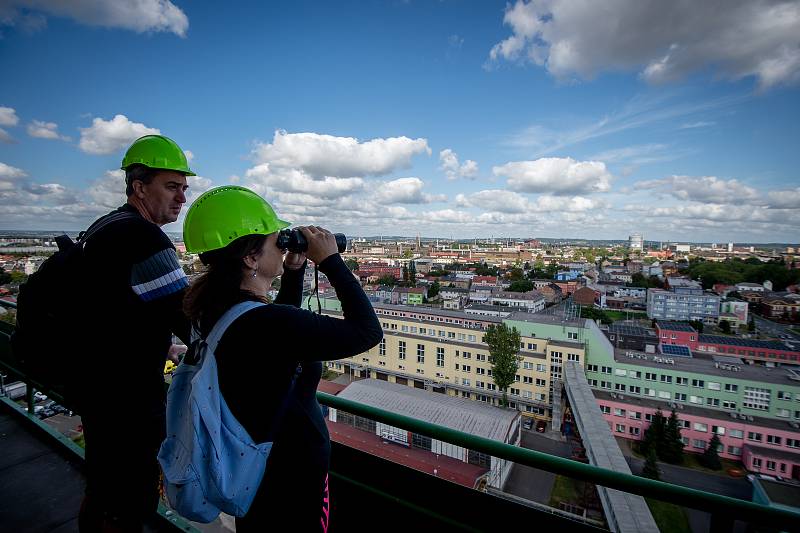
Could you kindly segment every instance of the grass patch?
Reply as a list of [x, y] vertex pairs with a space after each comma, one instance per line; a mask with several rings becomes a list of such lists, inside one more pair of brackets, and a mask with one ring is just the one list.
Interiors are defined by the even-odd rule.
[[636, 319], [646, 317], [646, 312], [634, 311], [627, 311], [606, 310], [602, 311], [611, 319], [615, 321], [630, 319]]
[[719, 458], [723, 467], [719, 470], [713, 470], [706, 467], [701, 463], [702, 454], [687, 453], [685, 452], [682, 466], [705, 472], [728, 477], [732, 477], [727, 472], [729, 468], [742, 469], [742, 463], [723, 458]]
[[556, 476], [550, 498], [549, 504], [551, 507], [558, 508], [561, 502], [578, 505], [583, 494], [583, 482], [564, 476]]
[[655, 521], [661, 533], [682, 533], [691, 531], [688, 519], [683, 508], [674, 504], [649, 498], [645, 498]]

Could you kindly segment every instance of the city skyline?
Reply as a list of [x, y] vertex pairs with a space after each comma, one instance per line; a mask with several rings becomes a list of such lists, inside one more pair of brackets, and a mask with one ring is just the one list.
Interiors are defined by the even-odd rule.
[[[69, 6], [47, 1], [30, 4], [12, 0], [0, 8], [1, 67], [8, 81], [0, 87], [0, 230], [79, 230], [125, 200], [119, 161], [128, 143], [142, 134], [160, 132], [178, 141], [199, 176], [191, 179], [190, 201], [208, 188], [233, 182], [251, 187], [273, 202], [282, 217], [298, 224], [321, 224], [350, 235], [419, 234], [464, 239], [529, 235], [533, 238], [620, 240], [641, 232], [649, 242], [796, 243], [800, 222], [797, 144], [800, 120], [800, 6], [796, 3], [731, 2], [721, 17], [710, 4], [684, 5], [620, 2], [606, 8], [573, 2], [387, 3], [288, 4], [239, 3], [223, 11], [183, 2], [144, 1], [127, 13], [114, 2], [89, 1]], [[163, 229], [179, 232], [181, 219]], [[668, 29], [653, 21], [673, 20]]]

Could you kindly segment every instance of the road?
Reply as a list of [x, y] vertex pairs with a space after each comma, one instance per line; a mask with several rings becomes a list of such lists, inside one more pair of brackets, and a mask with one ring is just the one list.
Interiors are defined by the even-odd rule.
[[758, 330], [767, 334], [784, 340], [788, 340], [793, 343], [800, 345], [800, 335], [797, 334], [791, 331], [789, 325], [780, 324], [755, 315], [752, 315]]
[[[505, 491], [520, 497], [543, 504], [548, 504], [555, 479], [555, 474], [519, 464], [515, 464], [505, 486]], [[527, 448], [563, 457], [569, 457], [570, 453], [567, 443], [548, 438], [529, 430], [523, 430], [521, 446]]]

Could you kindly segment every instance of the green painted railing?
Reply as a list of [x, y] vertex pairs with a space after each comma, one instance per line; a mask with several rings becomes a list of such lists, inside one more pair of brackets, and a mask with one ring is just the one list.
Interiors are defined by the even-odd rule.
[[545, 453], [515, 446], [436, 425], [341, 398], [317, 391], [317, 398], [322, 404], [367, 418], [510, 461], [572, 478], [591, 482], [602, 486], [685, 506], [707, 512], [721, 519], [738, 519], [756, 524], [770, 525], [787, 530], [797, 529], [800, 524], [800, 513], [766, 506], [743, 500], [628, 474], [620, 473]]
[[[711, 513], [713, 524], [737, 519], [759, 525], [769, 525], [785, 530], [796, 530], [800, 522], [800, 513], [768, 506], [628, 474], [621, 473], [536, 451], [502, 443], [386, 411], [317, 391], [317, 397], [321, 404], [404, 429], [509, 461], [630, 493], [641, 495]], [[0, 359], [0, 365], [19, 375], [25, 376], [8, 361]]]

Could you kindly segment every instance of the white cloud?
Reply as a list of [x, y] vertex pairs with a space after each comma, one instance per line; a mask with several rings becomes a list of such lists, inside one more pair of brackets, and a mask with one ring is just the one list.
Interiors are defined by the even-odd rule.
[[[189, 24], [188, 19], [184, 12], [169, 0], [138, 0], [134, 1], [120, 0], [7, 0], [3, 17], [0, 24], [11, 25], [22, 23], [31, 26], [29, 11], [34, 10], [51, 16], [64, 17], [86, 25], [132, 30], [138, 33], [149, 32], [171, 32], [181, 37], [185, 37]], [[44, 21], [39, 17], [33, 21], [40, 27], [44, 25]]]
[[27, 134], [35, 138], [52, 139], [58, 139], [66, 141], [70, 140], [69, 137], [60, 135], [58, 131], [58, 124], [51, 122], [46, 122], [37, 120], [33, 120], [27, 127]]
[[655, 180], [640, 181], [634, 184], [634, 190], [649, 190], [653, 189], [660, 190], [679, 199], [695, 201], [710, 204], [743, 203], [747, 204], [760, 203], [760, 196], [754, 188], [747, 186], [735, 179], [726, 180], [711, 176], [700, 177], [682, 176], [672, 176], [667, 178]]
[[478, 167], [476, 162], [472, 160], [466, 160], [463, 164], [459, 164], [458, 155], [450, 149], [445, 149], [440, 152], [439, 157], [441, 163], [440, 168], [449, 180], [454, 180], [460, 178], [476, 178], [478, 171]]
[[188, 150], [184, 150], [184, 153], [187, 160], [187, 162], [192, 162], [194, 158], [194, 154], [192, 151]]
[[106, 171], [104, 176], [92, 182], [88, 190], [89, 197], [98, 205], [110, 210], [120, 206], [126, 201], [126, 197], [125, 192], [126, 188], [125, 181], [125, 172], [120, 169], [115, 169]]
[[8, 165], [4, 163], [0, 162], [0, 180], [6, 180], [8, 181], [26, 177], [27, 173], [21, 169]]
[[711, 65], [727, 78], [734, 80], [754, 76], [762, 88], [797, 82], [800, 78], [800, 4], [793, 1], [731, 0], [724, 3], [724, 9], [714, 2], [664, 2], [656, 0], [614, 0], [606, 3], [589, 0], [549, 0], [538, 2], [518, 0], [506, 9], [504, 23], [511, 27], [512, 35], [494, 46], [489, 53], [489, 67], [503, 60], [530, 63], [544, 67], [559, 80], [577, 77], [589, 79], [603, 71], [638, 70], [647, 82], [660, 83], [680, 79], [695, 71]]
[[251, 187], [267, 197], [270, 190], [280, 192], [298, 193], [326, 198], [336, 198], [348, 195], [363, 189], [364, 185], [364, 180], [360, 178], [338, 178], [329, 176], [316, 180], [301, 170], [278, 168], [275, 172], [268, 163], [264, 163], [247, 170], [245, 175], [250, 181], [246, 186]]
[[351, 137], [339, 137], [314, 133], [289, 133], [279, 130], [274, 133], [273, 141], [267, 144], [261, 143], [254, 148], [255, 161], [260, 164], [267, 163], [273, 168], [299, 169], [313, 178], [326, 176], [349, 177], [372, 175], [376, 176], [388, 174], [398, 169], [410, 167], [411, 156], [421, 153], [431, 154], [426, 139], [411, 139], [406, 137], [380, 138], [363, 142]]
[[796, 187], [798, 188], [787, 190], [771, 191], [768, 193], [769, 207], [774, 208], [779, 208], [800, 209], [800, 187]]
[[474, 207], [490, 211], [509, 213], [522, 213], [533, 209], [528, 199], [518, 193], [506, 190], [484, 190], [468, 195], [459, 194], [456, 198], [456, 205], [460, 207]]
[[92, 126], [85, 128], [80, 128], [81, 134], [79, 145], [80, 149], [87, 153], [96, 155], [109, 154], [127, 147], [136, 139], [145, 135], [160, 134], [160, 130], [148, 127], [140, 123], [131, 122], [125, 115], [119, 114], [109, 121], [99, 118], [94, 118]]
[[680, 126], [680, 129], [690, 129], [708, 127], [712, 126], [716, 124], [716, 122], [710, 121], [699, 121], [695, 122], [685, 123]]
[[12, 127], [17, 125], [19, 119], [14, 108], [0, 106], [0, 126]]
[[507, 177], [509, 189], [520, 192], [545, 192], [560, 195], [566, 195], [580, 193], [606, 192], [610, 190], [611, 175], [607, 170], [604, 163], [597, 161], [576, 161], [571, 158], [543, 158], [532, 161], [509, 162], [504, 165], [493, 167], [493, 174], [498, 177]]
[[422, 180], [416, 177], [407, 177], [381, 183], [374, 194], [375, 200], [382, 204], [422, 204], [446, 200], [446, 195], [432, 195], [423, 193], [424, 183]]

